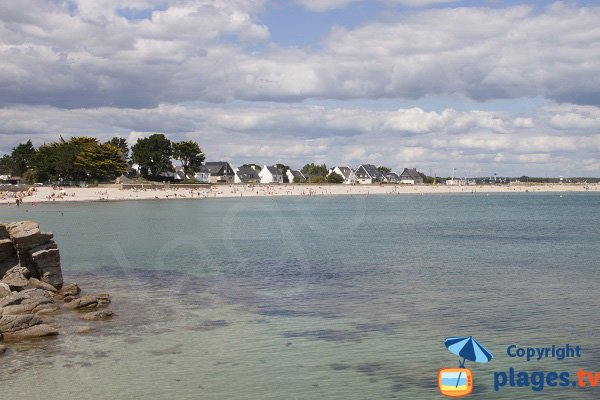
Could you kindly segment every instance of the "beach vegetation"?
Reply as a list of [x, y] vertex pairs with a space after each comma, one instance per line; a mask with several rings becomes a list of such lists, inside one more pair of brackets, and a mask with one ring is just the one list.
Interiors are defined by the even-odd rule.
[[325, 178], [328, 173], [328, 168], [327, 170], [326, 164], [319, 164], [312, 163], [304, 165], [301, 170], [302, 174], [307, 177], [308, 183], [326, 183], [326, 178]]
[[191, 176], [200, 171], [202, 164], [205, 159], [205, 156], [197, 142], [193, 141], [174, 142], [172, 146], [173, 150], [173, 157], [181, 162], [184, 172], [186, 176]]
[[119, 137], [113, 137], [113, 138], [105, 143], [106, 144], [110, 144], [118, 148], [121, 152], [123, 156], [127, 159], [129, 158], [129, 147], [127, 142], [126, 139]]
[[328, 183], [340, 184], [344, 182], [344, 177], [341, 175], [334, 172], [333, 172], [329, 174], [326, 179]]
[[160, 180], [160, 175], [164, 173], [173, 171], [173, 166], [171, 162], [172, 151], [172, 142], [163, 134], [153, 134], [146, 138], [139, 139], [131, 148], [132, 154], [132, 161], [138, 164], [143, 177], [147, 179]]

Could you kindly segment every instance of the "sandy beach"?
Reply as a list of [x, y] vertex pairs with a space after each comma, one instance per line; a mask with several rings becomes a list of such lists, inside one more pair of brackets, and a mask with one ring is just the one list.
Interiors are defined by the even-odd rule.
[[[23, 204], [32, 204], [48, 202], [79, 202], [102, 201], [145, 200], [158, 200], [203, 199], [241, 197], [296, 196], [361, 195], [391, 195], [416, 194], [420, 195], [451, 194], [550, 192], [600, 192], [600, 184], [527, 184], [459, 186], [433, 185], [315, 185], [290, 184], [288, 185], [215, 185], [201, 189], [178, 188], [173, 186], [169, 188], [133, 189], [123, 189], [116, 185], [112, 187], [96, 187], [90, 188], [68, 187], [63, 188], [39, 187], [34, 191], [27, 193], [21, 192]], [[16, 200], [13, 194], [4, 193], [0, 198], [2, 204], [14, 205]]]

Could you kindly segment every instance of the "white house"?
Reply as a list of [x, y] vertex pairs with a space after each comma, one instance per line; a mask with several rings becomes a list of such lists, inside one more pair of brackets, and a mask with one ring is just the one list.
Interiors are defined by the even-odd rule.
[[258, 167], [246, 166], [241, 166], [237, 168], [236, 167], [235, 172], [234, 183], [238, 183], [251, 184], [260, 183], [261, 180], [257, 171]]
[[357, 178], [355, 172], [348, 166], [336, 166], [335, 168], [331, 169], [330, 170], [328, 175], [332, 173], [335, 173], [342, 176], [344, 180], [343, 184], [356, 184], [357, 180]]
[[265, 166], [261, 170], [259, 174], [261, 184], [262, 183], [279, 183], [279, 184], [283, 183], [283, 172], [279, 169], [274, 166]]
[[405, 168], [403, 172], [399, 175], [399, 180], [401, 184], [423, 184], [423, 179], [421, 175], [419, 174], [415, 168]]
[[355, 172], [356, 178], [357, 183], [362, 184], [370, 184], [380, 182], [384, 179], [383, 175], [379, 172], [375, 166], [370, 164], [362, 164], [357, 168]]
[[[287, 177], [289, 182], [292, 183], [301, 183], [306, 182], [306, 179], [302, 172], [298, 170], [294, 170], [288, 169], [286, 172]], [[297, 178], [296, 180], [294, 179]]]
[[197, 173], [195, 173], [194, 178], [197, 182], [202, 183], [210, 183], [210, 175], [211, 177], [210, 171], [206, 166], [202, 165]]

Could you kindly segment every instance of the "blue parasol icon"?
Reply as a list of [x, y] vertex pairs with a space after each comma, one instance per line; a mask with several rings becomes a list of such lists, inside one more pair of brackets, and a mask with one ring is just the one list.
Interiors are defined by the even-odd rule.
[[[449, 351], [456, 355], [463, 358], [462, 362], [460, 362], [460, 368], [464, 368], [464, 365], [467, 360], [474, 362], [485, 363], [490, 362], [494, 355], [471, 336], [466, 337], [449, 337], [444, 340], [444, 344]], [[461, 374], [460, 372], [457, 381], [457, 387], [458, 385]]]

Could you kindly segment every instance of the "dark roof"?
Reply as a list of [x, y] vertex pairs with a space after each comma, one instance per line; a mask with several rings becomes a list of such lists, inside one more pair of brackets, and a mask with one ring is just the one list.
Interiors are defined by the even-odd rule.
[[290, 169], [291, 170], [288, 170], [292, 175], [293, 178], [298, 178], [299, 183], [300, 182], [302, 182], [306, 181], [306, 177], [298, 170], [294, 170]]
[[283, 175], [282, 171], [276, 167], [274, 166], [266, 166], [267, 170], [273, 175]]
[[242, 167], [238, 167], [236, 172], [239, 178], [242, 182], [251, 182], [249, 181], [259, 182], [260, 178], [257, 172], [253, 168], [246, 166], [240, 166]]
[[383, 175], [378, 171], [376, 166], [369, 164], [361, 164], [357, 170], [356, 172], [358, 172], [361, 168], [369, 174], [371, 178], [376, 179], [380, 179]]
[[351, 168], [346, 166], [338, 166], [337, 168], [342, 172], [342, 176], [346, 179], [348, 179], [350, 176], [352, 172]]
[[398, 179], [399, 177], [396, 173], [390, 172], [388, 173], [386, 173], [385, 176], [388, 180], [391, 179]]
[[231, 175], [231, 171], [228, 171], [229, 163], [227, 162], [206, 162], [205, 164], [206, 168], [210, 171], [211, 175], [214, 176]]
[[400, 178], [406, 178], [419, 180], [422, 179], [421, 175], [419, 174], [415, 168], [405, 168], [401, 175], [400, 174]]
[[198, 173], [210, 173], [210, 171], [205, 165], [201, 165], [199, 169]]

